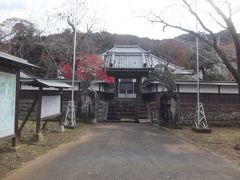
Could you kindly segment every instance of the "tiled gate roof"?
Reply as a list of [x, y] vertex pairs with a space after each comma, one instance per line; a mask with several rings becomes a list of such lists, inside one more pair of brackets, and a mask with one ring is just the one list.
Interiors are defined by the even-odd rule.
[[190, 74], [194, 73], [190, 70], [187, 70], [182, 67], [167, 62], [167, 61], [157, 57], [150, 53], [150, 51], [143, 50], [139, 45], [115, 45], [113, 48], [103, 53], [102, 55], [104, 59], [105, 65], [106, 68], [117, 69], [140, 69], [153, 68], [157, 65], [166, 65], [176, 73], [179, 74]]

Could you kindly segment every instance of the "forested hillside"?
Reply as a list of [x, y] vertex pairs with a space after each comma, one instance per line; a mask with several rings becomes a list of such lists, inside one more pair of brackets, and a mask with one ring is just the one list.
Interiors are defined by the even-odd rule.
[[[63, 65], [66, 63], [71, 63], [72, 59], [72, 55], [73, 35], [71, 29], [65, 29], [62, 33], [46, 35], [36, 28], [35, 24], [26, 20], [15, 18], [11, 18], [0, 23], [0, 50], [22, 58], [24, 58], [41, 67], [44, 72], [44, 77], [56, 77], [57, 69], [61, 70]], [[111, 48], [116, 44], [124, 44], [128, 45], [139, 44], [144, 50], [150, 50], [153, 54], [177, 65], [185, 67], [187, 69], [195, 69], [195, 38], [187, 34], [177, 37], [173, 39], [155, 40], [147, 38], [142, 38], [131, 35], [112, 34], [104, 31], [100, 32], [77, 33], [77, 50], [79, 57], [84, 57], [85, 54], [99, 54]], [[207, 73], [212, 72], [216, 73], [214, 69], [214, 64], [218, 62], [217, 58], [212, 49], [200, 42], [200, 68], [205, 76], [207, 77]], [[233, 54], [232, 49], [233, 44], [232, 43], [231, 38], [228, 33], [220, 32], [221, 38], [219, 41], [226, 50]]]

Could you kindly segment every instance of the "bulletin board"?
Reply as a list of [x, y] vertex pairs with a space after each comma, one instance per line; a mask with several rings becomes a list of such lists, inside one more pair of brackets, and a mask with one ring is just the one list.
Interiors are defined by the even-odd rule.
[[61, 114], [61, 99], [60, 95], [55, 95], [51, 96], [42, 96], [41, 114], [41, 119], [47, 119], [45, 118], [56, 116]]
[[15, 132], [15, 124], [16, 96], [16, 74], [13, 74], [0, 71], [0, 139], [3, 138], [7, 137], [14, 136]]

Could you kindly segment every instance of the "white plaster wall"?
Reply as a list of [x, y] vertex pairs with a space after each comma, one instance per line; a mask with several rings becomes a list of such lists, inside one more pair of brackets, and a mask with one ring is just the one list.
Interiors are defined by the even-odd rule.
[[218, 93], [218, 86], [208, 85], [200, 85], [200, 93]]
[[182, 93], [180, 92], [187, 93], [196, 93], [197, 92], [196, 89], [196, 85], [179, 85], [179, 92]]
[[238, 86], [221, 86], [220, 91], [220, 93], [229, 94], [227, 93], [232, 94], [238, 94]]
[[[181, 85], [183, 84], [179, 85], [179, 92], [182, 93], [197, 93], [197, 86], [196, 84], [186, 85]], [[210, 85], [200, 85], [200, 93], [218, 93], [218, 86]]]

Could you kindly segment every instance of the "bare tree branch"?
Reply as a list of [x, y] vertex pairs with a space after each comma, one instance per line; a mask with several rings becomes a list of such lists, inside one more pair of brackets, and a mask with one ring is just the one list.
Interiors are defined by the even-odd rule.
[[208, 15], [221, 27], [225, 29], [228, 27], [224, 26], [220, 21], [219, 23], [219, 20], [214, 17], [213, 14], [212, 14], [208, 12]]
[[[172, 24], [161, 18], [161, 17], [154, 14], [153, 18], [146, 18], [152, 23], [159, 23], [163, 25], [163, 30], [165, 30], [167, 26], [168, 27], [174, 28], [193, 35], [193, 36], [197, 37], [202, 41], [210, 46], [215, 50], [226, 66], [229, 71], [230, 71], [237, 82], [240, 86], [240, 40], [237, 33], [234, 25], [230, 18], [227, 18], [226, 16], [220, 9], [213, 1], [214, 0], [206, 0], [213, 8], [217, 13], [223, 19], [226, 24], [229, 31], [233, 39], [236, 50], [236, 58], [238, 66], [238, 68], [235, 68], [234, 64], [232, 64], [232, 58], [229, 57], [219, 46], [219, 42], [216, 36], [213, 32], [213, 31], [208, 28], [203, 22], [203, 21], [197, 13], [193, 10], [191, 6], [188, 2], [187, 0], [182, 0], [182, 1], [186, 6], [188, 10], [196, 19], [204, 30], [210, 34], [211, 38], [209, 39], [206, 38], [201, 34], [190, 29], [182, 27], [180, 23], [180, 25]], [[219, 22], [217, 19], [217, 23]]]
[[238, 70], [240, 70], [240, 40], [234, 25], [232, 21], [231, 22], [231, 18], [227, 18], [225, 14], [221, 11], [219, 7], [217, 7], [215, 3], [214, 4], [213, 0], [207, 0], [209, 3], [223, 19], [225, 22], [232, 37], [234, 42], [234, 44], [236, 48], [236, 57], [238, 66]]
[[15, 32], [13, 31], [5, 35], [0, 37], [0, 40], [2, 40], [9, 36], [13, 35]]

